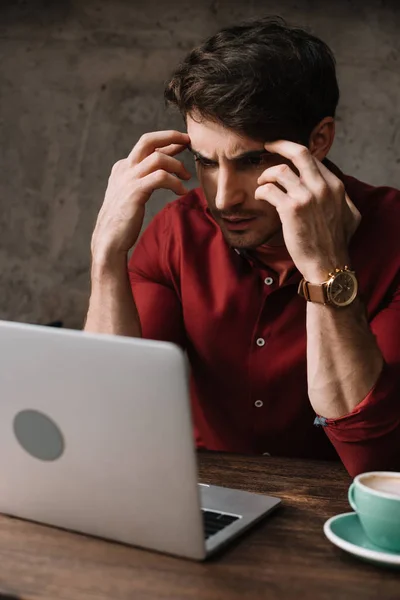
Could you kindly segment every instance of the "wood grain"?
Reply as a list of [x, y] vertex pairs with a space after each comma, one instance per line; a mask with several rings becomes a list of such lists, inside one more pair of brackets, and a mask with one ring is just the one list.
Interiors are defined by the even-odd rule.
[[145, 551], [6, 517], [0, 517], [0, 591], [27, 600], [120, 600], [181, 599], [234, 600], [266, 598], [270, 600], [292, 598], [303, 599], [400, 599], [400, 573], [363, 563], [332, 546], [322, 531], [324, 521], [335, 514], [349, 511], [346, 491], [351, 480], [341, 464], [266, 457], [245, 457], [226, 454], [200, 453], [199, 458], [200, 480], [205, 482], [279, 496], [284, 500], [284, 506], [216, 557], [202, 564]]

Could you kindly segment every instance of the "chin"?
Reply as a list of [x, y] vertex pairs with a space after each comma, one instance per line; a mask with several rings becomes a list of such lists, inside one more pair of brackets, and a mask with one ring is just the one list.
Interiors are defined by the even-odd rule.
[[228, 244], [232, 247], [240, 249], [247, 249], [249, 250], [254, 249], [266, 243], [273, 237], [274, 237], [275, 233], [263, 234], [256, 232], [247, 231], [242, 233], [233, 232], [229, 232], [223, 231], [224, 236]]

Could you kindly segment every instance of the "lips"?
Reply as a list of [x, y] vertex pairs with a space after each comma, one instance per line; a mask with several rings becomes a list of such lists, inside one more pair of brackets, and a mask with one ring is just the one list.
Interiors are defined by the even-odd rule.
[[222, 217], [223, 222], [224, 220], [225, 226], [229, 229], [231, 229], [238, 230], [247, 228], [255, 219], [255, 217], [245, 218], [236, 218], [238, 217], [232, 218], [228, 218]]

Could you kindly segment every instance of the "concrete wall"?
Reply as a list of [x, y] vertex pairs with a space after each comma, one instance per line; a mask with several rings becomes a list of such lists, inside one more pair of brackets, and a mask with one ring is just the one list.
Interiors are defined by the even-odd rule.
[[[62, 319], [69, 327], [80, 327], [86, 310], [89, 287], [89, 248], [91, 232], [113, 162], [127, 154], [140, 135], [146, 131], [180, 126], [180, 118], [165, 114], [161, 98], [164, 81], [179, 59], [195, 44], [221, 26], [247, 18], [269, 14], [280, 14], [294, 23], [308, 27], [328, 42], [336, 53], [342, 96], [338, 120], [338, 133], [332, 157], [344, 170], [375, 184], [387, 184], [400, 187], [400, 9], [396, 9], [397, 2], [340, 0], [329, 2], [284, 0], [176, 1], [135, 0], [3, 1], [0, 6], [0, 205], [1, 233], [0, 256], [0, 318], [39, 323]], [[167, 198], [161, 193], [149, 204], [148, 219], [160, 208]]]

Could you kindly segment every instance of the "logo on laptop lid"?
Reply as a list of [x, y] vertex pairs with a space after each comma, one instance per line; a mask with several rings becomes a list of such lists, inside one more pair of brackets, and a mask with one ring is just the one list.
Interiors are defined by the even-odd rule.
[[63, 436], [59, 428], [54, 421], [41, 412], [30, 409], [19, 412], [14, 418], [13, 427], [14, 433], [19, 443], [23, 448], [27, 452], [32, 456], [43, 461], [54, 461], [61, 457], [64, 451], [65, 445]]

